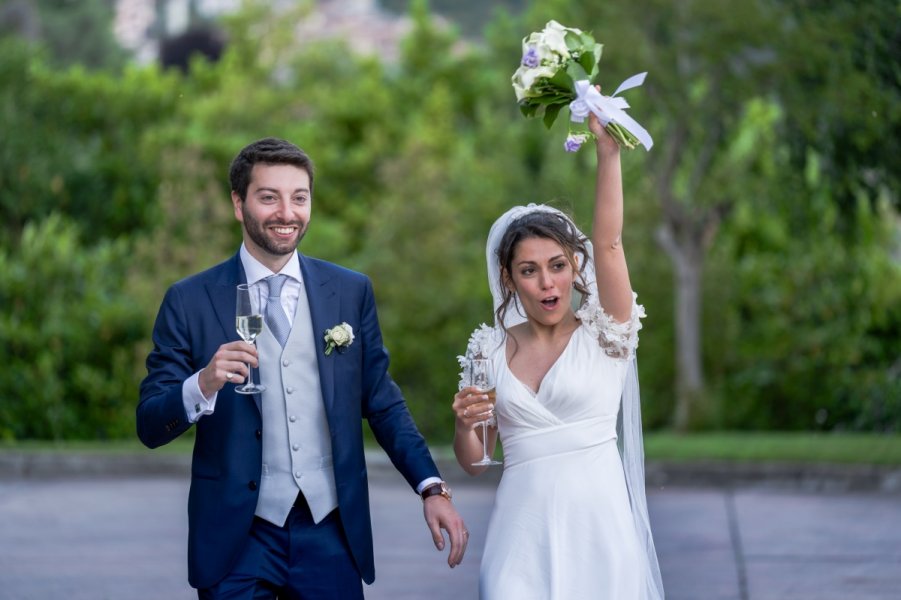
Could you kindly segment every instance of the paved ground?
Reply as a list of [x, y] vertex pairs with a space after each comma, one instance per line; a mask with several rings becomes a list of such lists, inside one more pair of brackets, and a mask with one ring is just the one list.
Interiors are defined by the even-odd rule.
[[[884, 600], [901, 598], [901, 495], [896, 493], [820, 492], [798, 489], [776, 489], [758, 485], [729, 490], [722, 487], [656, 487], [649, 492], [649, 506], [668, 599], [673, 600], [807, 600]], [[185, 600], [196, 597], [185, 581], [187, 478], [181, 475], [155, 475], [144, 477], [0, 478], [0, 600], [72, 599]], [[477, 598], [478, 564], [494, 487], [445, 472], [456, 489], [456, 503], [473, 533], [465, 563], [451, 571], [433, 546], [421, 517], [421, 504], [394, 472], [374, 468], [371, 486], [375, 532], [377, 580], [366, 592], [368, 600], [451, 600]]]

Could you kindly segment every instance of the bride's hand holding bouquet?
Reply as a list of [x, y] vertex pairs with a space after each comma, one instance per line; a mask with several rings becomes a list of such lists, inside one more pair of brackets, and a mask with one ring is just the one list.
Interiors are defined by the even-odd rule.
[[[629, 106], [625, 99], [617, 96], [620, 92], [642, 85], [646, 72], [628, 78], [618, 87], [612, 96], [603, 96], [595, 85], [599, 70], [602, 47], [590, 34], [574, 28], [565, 27], [551, 20], [542, 31], [533, 33], [523, 39], [523, 56], [519, 67], [512, 77], [512, 83], [522, 114], [527, 117], [542, 116], [545, 124], [549, 129], [563, 108], [569, 107], [572, 122], [581, 124], [589, 114], [594, 114], [619, 145], [632, 149], [641, 143], [648, 151], [654, 144], [648, 132], [624, 111]], [[571, 129], [564, 146], [567, 151], [573, 152], [595, 134], [589, 131], [575, 131]]]
[[[593, 114], [589, 114], [587, 121], [589, 132], [587, 136], [590, 139], [594, 139], [599, 162], [600, 161], [610, 158], [618, 159], [622, 145], [613, 135], [609, 127], [605, 127], [600, 120]], [[598, 89], [599, 93], [602, 90]]]

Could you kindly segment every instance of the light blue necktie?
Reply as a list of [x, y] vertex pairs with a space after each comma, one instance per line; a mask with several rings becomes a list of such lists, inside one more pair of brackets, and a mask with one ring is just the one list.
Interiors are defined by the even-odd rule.
[[284, 347], [290, 333], [291, 327], [280, 300], [281, 291], [288, 278], [288, 275], [275, 275], [266, 279], [269, 291], [265, 314], [266, 323], [273, 335], [282, 347]]

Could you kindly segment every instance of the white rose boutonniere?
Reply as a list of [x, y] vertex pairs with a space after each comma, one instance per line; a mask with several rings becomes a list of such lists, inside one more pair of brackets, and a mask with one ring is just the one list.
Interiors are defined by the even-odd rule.
[[339, 353], [344, 351], [354, 340], [354, 335], [352, 326], [345, 322], [344, 322], [325, 331], [324, 340], [326, 344], [324, 355], [328, 356], [333, 350], [337, 349]]

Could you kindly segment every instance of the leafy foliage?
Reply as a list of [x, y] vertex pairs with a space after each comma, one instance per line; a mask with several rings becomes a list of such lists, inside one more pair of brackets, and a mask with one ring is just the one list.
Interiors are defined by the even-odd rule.
[[62, 68], [75, 65], [81, 65], [94, 69], [106, 69], [115, 70], [125, 65], [127, 54], [115, 41], [111, 24], [114, 11], [114, 2], [110, 0], [80, 0], [76, 2], [56, 0], [4, 0], [0, 5], [0, 37], [16, 35], [42, 45], [47, 49], [50, 62], [56, 67]]
[[[722, 380], [722, 407], [718, 424], [730, 428], [757, 428], [897, 431], [901, 423], [901, 364], [897, 350], [901, 332], [901, 266], [885, 249], [890, 248], [898, 232], [898, 218], [885, 201], [872, 203], [865, 196], [859, 199], [856, 217], [858, 242], [850, 245], [838, 233], [842, 210], [815, 180], [796, 184], [810, 188], [772, 200], [769, 212], [754, 214], [746, 205], [740, 209], [720, 250], [729, 255], [737, 288], [725, 318], [729, 326], [719, 348], [727, 360], [729, 377]], [[796, 196], [807, 197], [815, 210], [798, 211]]]
[[[899, 201], [892, 179], [899, 153], [892, 151], [899, 122], [898, 73], [893, 56], [897, 26], [888, 2], [875, 3], [858, 12], [852, 2], [825, 3], [752, 1], [734, 5], [704, 0], [579, 4], [564, 0], [535, 4], [530, 18], [538, 22], [551, 17], [591, 29], [606, 47], [600, 77], [646, 70], [651, 73], [639, 101], [641, 114], [657, 114], [659, 122], [648, 122], [657, 143], [644, 171], [660, 209], [660, 239], [675, 269], [677, 352], [675, 425], [714, 426], [737, 404], [732, 394], [750, 395], [732, 384], [747, 365], [726, 364], [721, 332], [723, 308], [752, 300], [755, 289], [732, 289], [737, 264], [716, 254], [720, 246], [729, 244], [731, 214], [737, 211], [756, 215], [751, 230], [761, 227], [775, 200], [791, 203], [793, 215], [805, 215], [799, 228], [788, 230], [805, 239], [775, 251], [786, 268], [768, 273], [771, 278], [782, 276], [804, 287], [804, 293], [817, 294], [817, 280], [792, 271], [805, 266], [814, 246], [823, 258], [849, 245], [854, 249], [853, 261], [885, 265], [864, 276], [866, 289], [877, 281], [897, 283], [898, 271], [887, 266], [898, 225], [893, 217], [883, 238], [864, 235], [869, 221], [858, 221], [860, 197], [872, 203], [875, 215]], [[843, 393], [852, 407], [869, 394], [901, 398], [901, 382], [893, 358], [884, 357], [873, 369], [879, 382], [846, 393], [833, 385], [818, 402], [831, 405]], [[732, 423], [751, 427], [799, 427], [820, 425], [769, 405], [738, 412]], [[824, 203], [811, 201], [814, 190], [799, 184], [810, 154], [821, 158], [826, 207], [843, 207], [841, 216], [826, 230], [811, 226], [822, 217]], [[703, 322], [717, 329], [701, 333], [703, 356], [697, 356], [687, 324], [700, 303]], [[744, 358], [754, 362], [771, 351], [759, 338]], [[843, 272], [839, 262], [812, 267], [826, 277]], [[686, 302], [693, 281], [704, 280], [703, 294]], [[850, 422], [833, 411], [823, 425], [833, 427]], [[813, 380], [820, 365], [805, 361], [800, 369]], [[802, 351], [800, 339], [781, 341], [786, 350]], [[787, 315], [766, 313], [756, 317], [771, 324]], [[777, 369], [770, 375], [783, 386], [791, 376]], [[893, 417], [882, 423], [886, 428], [898, 428], [898, 414]], [[793, 398], [803, 394], [801, 384], [783, 396]], [[854, 338], [849, 321], [835, 326]], [[756, 283], [779, 289], [782, 279]], [[871, 379], [857, 370], [848, 379]], [[854, 306], [865, 313], [877, 308]], [[749, 325], [740, 318], [742, 331]]]
[[136, 377], [134, 344], [147, 335], [136, 306], [120, 292], [127, 265], [127, 246], [121, 242], [101, 242], [88, 247], [82, 242], [78, 226], [56, 213], [37, 224], [28, 224], [15, 247], [0, 249], [0, 304], [5, 308], [0, 315], [0, 345], [3, 349], [4, 368], [0, 374], [0, 439], [120, 438], [133, 432], [131, 403]]
[[897, 58], [901, 53], [901, 26], [897, 17], [898, 4], [890, 0], [876, 0], [860, 5], [849, 2], [817, 2], [809, 0], [783, 0], [786, 15], [783, 26], [787, 33], [782, 59], [798, 83], [780, 89], [781, 100], [791, 108], [787, 124], [793, 164], [798, 169], [804, 169], [809, 148], [815, 148], [823, 165], [822, 175], [830, 181], [832, 200], [842, 209], [845, 233], [853, 231], [858, 200], [862, 193], [873, 202], [887, 190], [893, 190], [891, 201], [896, 209], [901, 208], [901, 106], [898, 93], [901, 71]]
[[[479, 45], [437, 25], [421, 1], [412, 7], [413, 26], [396, 64], [354, 55], [342, 42], [295, 43], [292, 24], [312, 6], [301, 2], [286, 10], [255, 1], [225, 22], [229, 46], [217, 64], [195, 59], [186, 75], [130, 66], [118, 76], [82, 67], [58, 67], [30, 44], [0, 41], [0, 205], [6, 218], [0, 231], [0, 350], [0, 439], [132, 436], [133, 409], [154, 315], [167, 285], [231, 255], [241, 239], [228, 199], [227, 164], [251, 140], [273, 134], [297, 142], [316, 160], [314, 217], [300, 250], [364, 271], [372, 277], [393, 373], [422, 428], [433, 441], [449, 441], [458, 355], [475, 326], [492, 319], [483, 244], [492, 220], [515, 203], [548, 202], [572, 213], [582, 229], [589, 230], [594, 157], [561, 153], [563, 127], [546, 132], [521, 118], [509, 78], [521, 58], [521, 37], [552, 18], [593, 33], [605, 46], [599, 81], [607, 87], [641, 69], [652, 73], [634, 107], [658, 143], [653, 152], [624, 154], [627, 229], [624, 236], [634, 286], [649, 315], [641, 335], [641, 373], [645, 424], [659, 428], [671, 422], [675, 381], [673, 267], [655, 246], [662, 172], [673, 163], [664, 186], [690, 215], [730, 202], [704, 261], [703, 355], [710, 385], [698, 422], [707, 427], [897, 431], [901, 424], [901, 244], [893, 164], [879, 132], [897, 128], [898, 93], [885, 57], [891, 50], [886, 24], [870, 46], [831, 10], [779, 12], [804, 2], [777, 3], [771, 16], [760, 16], [757, 3], [723, 5], [712, 0], [591, 5], [551, 0], [519, 18], [499, 14]], [[824, 45], [832, 27], [854, 57], [828, 62], [819, 51], [805, 55], [781, 35], [786, 23]], [[834, 82], [847, 81], [880, 112], [881, 120], [836, 108], [842, 99]], [[801, 115], [799, 99], [827, 105]], [[818, 128], [816, 115], [828, 113], [831, 135]], [[665, 141], [679, 139], [679, 154], [667, 156]]]
[[3, 143], [0, 147], [0, 206], [5, 217], [0, 233], [0, 240], [14, 242], [27, 223], [45, 218], [51, 211], [63, 214], [94, 233], [94, 239], [112, 239], [151, 226], [155, 214], [153, 201], [158, 183], [157, 171], [151, 160], [141, 155], [139, 143], [145, 128], [170, 117], [174, 102], [176, 80], [150, 69], [131, 68], [120, 76], [73, 67], [58, 71], [48, 65], [41, 54], [33, 55], [30, 46], [13, 40], [0, 40], [0, 128], [3, 132]]

